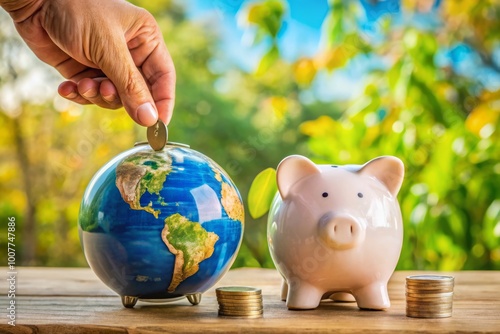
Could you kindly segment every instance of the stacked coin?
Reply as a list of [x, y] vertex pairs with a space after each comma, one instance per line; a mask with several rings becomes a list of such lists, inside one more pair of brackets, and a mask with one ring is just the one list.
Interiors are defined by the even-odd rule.
[[263, 313], [262, 294], [260, 289], [251, 287], [233, 286], [228, 287], [221, 287], [216, 289], [216, 293], [219, 306], [219, 316], [226, 316], [242, 318], [257, 318], [262, 317]]
[[451, 317], [452, 313], [454, 278], [450, 276], [428, 275], [418, 275], [414, 276], [410, 276], [406, 278], [406, 314], [408, 317], [423, 318], [438, 318]]

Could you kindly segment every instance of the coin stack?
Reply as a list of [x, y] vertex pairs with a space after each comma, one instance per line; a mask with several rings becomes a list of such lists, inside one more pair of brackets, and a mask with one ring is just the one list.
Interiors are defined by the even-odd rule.
[[406, 278], [406, 314], [408, 317], [421, 318], [438, 318], [451, 317], [452, 313], [454, 278], [450, 276], [428, 275], [418, 275], [414, 276], [410, 276]]
[[221, 287], [216, 289], [217, 298], [219, 305], [219, 316], [225, 316], [241, 318], [258, 318], [263, 316], [263, 306], [261, 289], [251, 287], [233, 286], [228, 287]]

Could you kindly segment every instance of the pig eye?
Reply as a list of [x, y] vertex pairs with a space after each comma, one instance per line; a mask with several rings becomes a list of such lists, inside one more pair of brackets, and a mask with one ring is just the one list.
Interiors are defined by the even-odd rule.
[[360, 192], [356, 195], [360, 198], [363, 198], [363, 194]]
[[326, 192], [322, 193], [322, 197], [326, 198], [327, 196], [328, 198], [328, 194], [329, 193]]

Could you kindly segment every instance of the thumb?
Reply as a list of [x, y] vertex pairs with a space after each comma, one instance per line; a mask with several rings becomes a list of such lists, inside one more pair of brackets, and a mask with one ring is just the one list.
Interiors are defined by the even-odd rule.
[[155, 105], [147, 84], [143, 76], [135, 64], [129, 51], [125, 41], [122, 39], [115, 39], [113, 45], [109, 45], [103, 49], [102, 56], [97, 58], [96, 64], [111, 81], [115, 86], [125, 109], [131, 118], [140, 125], [147, 126], [154, 125], [158, 119], [158, 112]]

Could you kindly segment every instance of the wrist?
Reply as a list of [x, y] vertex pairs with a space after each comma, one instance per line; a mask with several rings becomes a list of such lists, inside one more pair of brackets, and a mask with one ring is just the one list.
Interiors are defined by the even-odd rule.
[[15, 22], [21, 22], [27, 19], [40, 9], [43, 4], [47, 0], [0, 0], [0, 7], [7, 11]]

